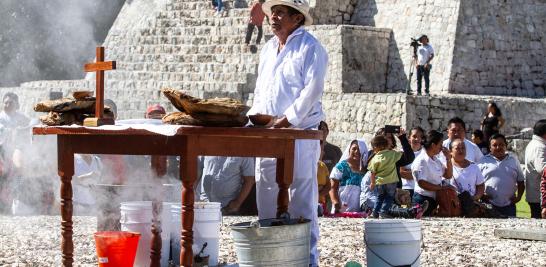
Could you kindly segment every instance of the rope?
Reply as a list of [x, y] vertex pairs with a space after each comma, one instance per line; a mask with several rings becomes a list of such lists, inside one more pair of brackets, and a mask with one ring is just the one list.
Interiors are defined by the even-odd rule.
[[[389, 266], [392, 267], [410, 267], [418, 261], [416, 260], [419, 260], [422, 253], [422, 250], [421, 250], [416, 258], [411, 264], [407, 265], [394, 265], [390, 263], [385, 259], [382, 257], [377, 253], [369, 246], [368, 241], [366, 237], [366, 235], [364, 235], [364, 239], [366, 247], [377, 257]], [[423, 235], [421, 235], [421, 242], [422, 246], [424, 244], [423, 239]]]

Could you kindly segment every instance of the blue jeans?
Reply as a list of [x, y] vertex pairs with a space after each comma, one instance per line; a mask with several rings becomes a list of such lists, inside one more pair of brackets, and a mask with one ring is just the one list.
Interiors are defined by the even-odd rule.
[[396, 183], [389, 183], [391, 184], [378, 185], [377, 188], [378, 195], [377, 200], [374, 206], [374, 211], [373, 209], [374, 214], [388, 214], [388, 212], [393, 204], [396, 190]]
[[413, 204], [412, 202], [413, 205], [418, 204], [422, 205], [426, 199], [429, 203], [429, 205], [427, 209], [424, 213], [423, 215], [425, 216], [429, 216], [433, 214], [431, 213], [436, 209], [437, 205], [437, 203], [435, 199], [434, 198], [422, 195], [416, 192], [414, 192], [412, 200]]
[[493, 208], [498, 212], [503, 215], [510, 217], [516, 217], [516, 205], [513, 203], [503, 207], [500, 207], [493, 205]]
[[221, 0], [217, 0], [217, 10], [218, 12], [222, 12], [224, 8], [223, 7], [223, 1]]

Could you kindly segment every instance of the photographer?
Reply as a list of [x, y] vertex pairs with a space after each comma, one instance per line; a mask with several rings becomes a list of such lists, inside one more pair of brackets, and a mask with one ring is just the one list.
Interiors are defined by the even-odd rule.
[[430, 86], [430, 82], [429, 78], [431, 66], [430, 62], [434, 57], [434, 51], [433, 47], [429, 43], [429, 38], [425, 35], [423, 35], [417, 40], [422, 44], [417, 48], [417, 52], [414, 56], [416, 60], [417, 78], [417, 94], [419, 95], [421, 94], [422, 82], [423, 76], [425, 81], [425, 95], [431, 95], [429, 90]]

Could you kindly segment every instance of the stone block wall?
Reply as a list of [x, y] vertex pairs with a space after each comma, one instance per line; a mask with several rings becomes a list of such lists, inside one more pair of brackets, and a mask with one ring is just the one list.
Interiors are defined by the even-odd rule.
[[[412, 60], [413, 49], [409, 46], [411, 37], [415, 38], [423, 34], [427, 34], [435, 51], [435, 58], [432, 63], [433, 67], [431, 71], [431, 92], [439, 94], [448, 92], [453, 54], [453, 46], [455, 37], [460, 1], [430, 0], [403, 1], [393, 0], [359, 0], [351, 20], [351, 24], [379, 27], [392, 29], [393, 33], [389, 47], [389, 65], [387, 85], [384, 92], [404, 92], [408, 82], [409, 67]], [[415, 73], [410, 85], [415, 89]]]
[[[343, 25], [318, 25], [308, 29], [320, 40], [329, 53], [330, 61], [323, 99], [323, 104], [331, 130], [330, 141], [343, 147], [353, 138], [363, 137], [369, 140], [375, 131], [386, 124], [396, 124], [408, 128], [419, 125], [427, 129], [444, 130], [450, 117], [459, 116], [466, 120], [470, 130], [478, 127], [487, 103], [491, 99], [497, 103], [505, 115], [507, 123], [502, 132], [512, 134], [533, 125], [535, 121], [546, 117], [546, 100], [512, 97], [475, 96], [462, 94], [446, 94], [458, 80], [451, 76], [451, 66], [458, 71], [466, 60], [462, 55], [470, 49], [462, 45], [454, 57], [453, 45], [467, 37], [456, 34], [457, 27], [464, 27], [457, 23], [461, 14], [459, 4], [466, 13], [473, 5], [465, 1], [418, 0], [414, 1], [374, 0], [363, 1], [335, 0], [315, 8], [333, 10], [317, 20], [339, 17], [338, 13], [351, 14], [351, 23], [369, 26]], [[227, 17], [211, 17], [208, 1], [186, 0], [160, 0], [154, 1], [134, 0], [127, 2], [105, 41], [107, 60], [118, 60], [118, 69], [106, 73], [106, 97], [117, 101], [120, 119], [141, 118], [148, 104], [161, 103], [170, 111], [174, 108], [160, 93], [160, 87], [170, 86], [186, 90], [199, 97], [229, 96], [251, 103], [258, 58], [242, 43], [248, 11], [244, 9], [229, 9]], [[406, 73], [411, 55], [408, 38], [427, 32], [437, 52], [432, 75], [432, 92], [439, 94], [429, 98], [410, 96], [396, 92], [404, 91], [407, 83]], [[19, 88], [0, 88], [0, 94], [13, 90], [20, 95], [22, 111], [33, 118], [38, 116], [32, 110], [33, 104], [49, 97], [50, 92], [62, 92], [65, 97], [73, 90], [94, 88], [93, 75], [88, 75], [86, 80], [64, 81], [39, 81], [22, 84]], [[539, 41], [534, 41], [511, 50], [513, 54], [522, 57], [521, 53], [532, 53], [538, 63], [541, 58]], [[535, 14], [542, 14], [543, 9], [536, 9], [529, 19], [535, 24], [524, 24], [528, 32], [520, 36], [539, 36], [527, 33], [533, 32], [543, 34], [545, 27], [539, 27]], [[493, 50], [485, 50], [485, 66], [493, 70], [496, 63], [487, 66]], [[526, 77], [535, 72], [529, 62], [530, 73], [521, 72], [522, 84], [529, 83]], [[483, 39], [480, 45], [493, 45], [502, 47], [504, 42], [490, 42]], [[533, 91], [540, 85], [540, 77], [533, 80]], [[525, 10], [534, 5], [518, 0]], [[523, 24], [520, 19], [512, 18], [517, 25]], [[489, 71], [487, 80], [495, 81]], [[347, 7], [355, 3], [354, 11]], [[494, 36], [503, 36], [494, 32]], [[475, 29], [466, 32], [474, 33]]]
[[457, 116], [463, 119], [467, 125], [467, 130], [480, 129], [480, 124], [489, 101], [494, 101], [499, 107], [506, 121], [506, 125], [501, 129], [501, 133], [510, 135], [515, 134], [526, 128], [533, 127], [536, 121], [546, 118], [546, 100], [542, 99], [534, 99], [515, 97], [487, 96], [449, 95], [445, 95], [440, 97], [430, 97], [409, 96], [406, 98], [407, 110], [407, 125], [412, 126], [419, 125], [426, 129], [445, 130], [447, 127], [447, 121], [451, 118]]
[[348, 25], [317, 25], [309, 28], [309, 31], [319, 39], [328, 52], [329, 58], [329, 68], [326, 80], [325, 91], [341, 93], [368, 92], [383, 92], [386, 85], [387, 77], [389, 39], [391, 35], [391, 30], [371, 27]]
[[546, 2], [522, 0], [516, 1], [468, 1], [461, 1], [458, 23], [458, 28], [455, 41], [450, 93], [457, 93], [470, 94], [507, 95], [541, 97], [545, 96], [546, 84], [546, 19]]
[[[417, 126], [421, 126], [427, 131], [432, 129], [440, 131], [446, 134], [447, 122], [452, 118], [457, 116], [463, 119], [467, 126], [468, 139], [472, 130], [480, 128], [480, 124], [489, 101], [495, 101], [503, 113], [506, 123], [500, 132], [506, 135], [518, 134], [524, 128], [533, 127], [536, 121], [546, 118], [546, 100], [512, 97], [494, 96], [447, 95], [430, 97], [418, 96], [408, 96], [404, 94], [386, 94], [358, 93], [344, 94], [326, 93], [323, 97], [323, 105], [326, 115], [326, 120], [330, 126], [330, 132], [329, 141], [344, 148], [347, 143], [356, 138], [364, 138], [369, 142], [375, 131], [386, 124], [399, 125], [407, 129]], [[521, 149], [521, 145], [514, 148]]]
[[311, 14], [314, 20], [314, 24], [318, 25], [327, 24], [350, 24], [352, 15], [359, 0], [308, 0], [311, 8]]
[[365, 138], [369, 143], [375, 131], [387, 124], [392, 125], [401, 125], [406, 128], [406, 117], [404, 114], [406, 109], [405, 98], [405, 94], [385, 94], [363, 93], [347, 93], [343, 94], [327, 93], [322, 98], [323, 105], [326, 115], [326, 121], [329, 125], [330, 130], [330, 134], [328, 138], [329, 142], [338, 145], [343, 149], [350, 141], [359, 138]]

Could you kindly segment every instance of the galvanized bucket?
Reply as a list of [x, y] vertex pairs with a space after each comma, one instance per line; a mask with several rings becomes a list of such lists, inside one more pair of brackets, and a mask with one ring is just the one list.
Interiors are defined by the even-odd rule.
[[310, 220], [304, 219], [265, 219], [260, 221], [238, 223], [231, 226], [231, 233], [235, 244], [239, 267], [262, 266], [304, 267], [309, 267], [311, 225]]

